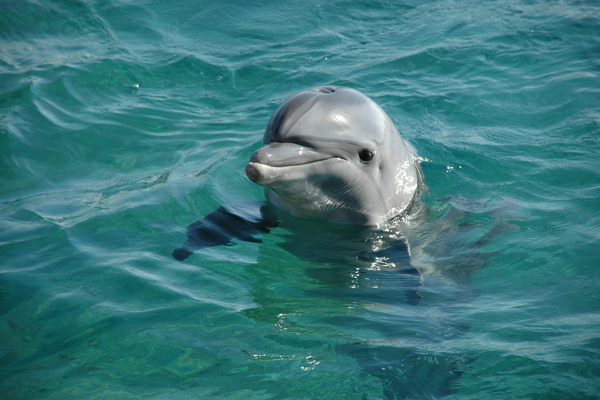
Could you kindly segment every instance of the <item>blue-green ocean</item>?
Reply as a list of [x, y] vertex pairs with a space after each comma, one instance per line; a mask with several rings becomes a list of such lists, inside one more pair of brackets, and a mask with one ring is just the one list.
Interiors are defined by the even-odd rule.
[[[0, 2], [0, 399], [596, 399], [600, 397], [600, 5], [597, 1], [557, 0], [252, 1], [156, 0], [4, 0]], [[327, 223], [298, 233], [281, 225], [254, 237], [262, 242], [242, 241], [201, 249], [182, 262], [170, 254], [186, 240], [186, 227], [220, 207], [265, 200], [262, 188], [249, 181], [243, 171], [277, 105], [294, 93], [319, 85], [350, 86], [370, 96], [389, 114], [402, 136], [414, 146], [421, 158], [426, 188], [421, 197], [423, 211], [400, 232], [410, 247], [410, 262], [423, 273], [418, 305], [407, 300], [402, 281], [387, 258], [354, 256]], [[315, 250], [321, 242], [330, 250], [325, 256]]]

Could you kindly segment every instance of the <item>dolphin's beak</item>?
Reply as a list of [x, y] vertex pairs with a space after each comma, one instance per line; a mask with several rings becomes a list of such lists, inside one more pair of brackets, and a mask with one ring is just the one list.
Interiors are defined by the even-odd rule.
[[251, 181], [260, 185], [266, 186], [284, 175], [288, 175], [296, 169], [300, 169], [304, 166], [333, 158], [340, 158], [331, 155], [319, 152], [307, 147], [291, 143], [286, 143], [272, 142], [253, 153], [249, 162], [246, 166], [245, 171], [247, 176]]

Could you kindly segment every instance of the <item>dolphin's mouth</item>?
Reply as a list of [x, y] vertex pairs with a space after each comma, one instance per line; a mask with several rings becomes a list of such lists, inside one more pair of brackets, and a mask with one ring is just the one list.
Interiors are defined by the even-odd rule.
[[254, 152], [249, 161], [275, 167], [282, 167], [307, 164], [335, 157], [329, 154], [325, 154], [303, 145], [292, 143], [287, 143], [273, 142], [268, 145]]
[[273, 142], [268, 145], [256, 151], [251, 157], [250, 161], [246, 166], [245, 172], [247, 176], [252, 182], [265, 186], [275, 183], [279, 180], [292, 178], [298, 170], [311, 165], [331, 160], [343, 160], [341, 157], [319, 152], [307, 147], [291, 143], [283, 143]]

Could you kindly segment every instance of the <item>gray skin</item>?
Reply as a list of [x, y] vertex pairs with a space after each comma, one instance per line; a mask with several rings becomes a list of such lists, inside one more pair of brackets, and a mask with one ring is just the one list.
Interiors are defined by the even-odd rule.
[[417, 194], [422, 183], [418, 157], [413, 147], [401, 137], [387, 114], [370, 98], [352, 88], [325, 86], [301, 92], [287, 99], [272, 116], [262, 140], [265, 146], [255, 152], [246, 167], [246, 174], [251, 181], [265, 187], [266, 197], [272, 204], [297, 217], [324, 220], [339, 223], [385, 227], [386, 221], [407, 211]]

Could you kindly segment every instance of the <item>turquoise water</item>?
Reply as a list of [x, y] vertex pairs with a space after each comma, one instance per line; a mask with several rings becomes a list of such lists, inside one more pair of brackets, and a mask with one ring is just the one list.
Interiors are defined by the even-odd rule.
[[[591, 399], [600, 397], [600, 7], [594, 1], [366, 1], [240, 2], [89, 0], [38, 1], [24, 0], [0, 3], [0, 397], [8, 399], [397, 399]], [[402, 281], [386, 259], [359, 259], [347, 251], [355, 242], [341, 240], [335, 227], [318, 226], [321, 235], [280, 227], [260, 236], [262, 243], [243, 242], [200, 250], [181, 263], [170, 254], [186, 240], [186, 227], [221, 206], [265, 200], [261, 189], [246, 179], [243, 167], [259, 143], [271, 113], [288, 95], [322, 84], [351, 86], [370, 96], [383, 107], [421, 157], [427, 190], [422, 199], [425, 210], [406, 224], [402, 233], [411, 249], [411, 263], [423, 272], [420, 303], [407, 303]], [[326, 254], [315, 250], [321, 242], [331, 251]]]

